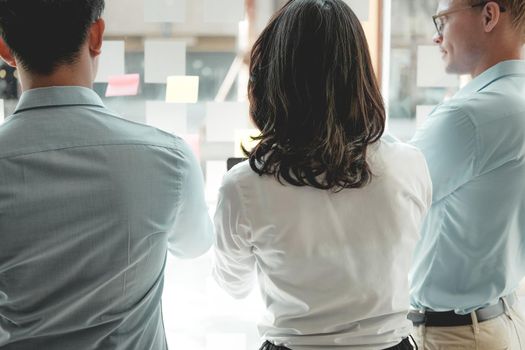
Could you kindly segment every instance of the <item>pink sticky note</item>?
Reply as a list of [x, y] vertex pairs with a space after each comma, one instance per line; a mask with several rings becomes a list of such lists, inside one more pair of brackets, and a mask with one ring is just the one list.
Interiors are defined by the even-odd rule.
[[108, 84], [106, 92], [106, 97], [119, 96], [133, 96], [138, 94], [139, 87], [140, 81], [140, 74], [128, 74], [126, 75], [110, 76], [108, 79]]
[[181, 135], [181, 138], [185, 140], [188, 144], [194, 153], [194, 154], [199, 161], [200, 159], [200, 139], [198, 134], [183, 134], [185, 135]]

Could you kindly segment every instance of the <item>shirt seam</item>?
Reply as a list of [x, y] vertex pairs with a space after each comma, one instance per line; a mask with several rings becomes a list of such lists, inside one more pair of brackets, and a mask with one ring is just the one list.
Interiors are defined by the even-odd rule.
[[[459, 106], [458, 110], [467, 117], [473, 128], [474, 132], [474, 146], [473, 165], [472, 163], [473, 169], [473, 171], [472, 178], [468, 180], [470, 181], [479, 174], [479, 158], [480, 142], [479, 138], [480, 136], [479, 129], [475, 122], [473, 120], [471, 115], [465, 111], [463, 107]], [[465, 184], [463, 184], [454, 191], [451, 194], [459, 189], [459, 188]]]
[[[253, 226], [251, 222], [250, 223], [247, 215], [247, 211], [244, 204], [244, 197], [241, 192], [240, 188], [238, 186], [238, 181], [237, 180], [233, 182], [233, 188], [237, 197], [239, 198], [239, 204], [241, 217], [243, 218], [246, 223], [247, 227], [252, 228]], [[250, 248], [253, 249], [253, 244], [252, 239], [248, 239], [247, 237], [242, 237], [246, 242], [250, 243]]]
[[120, 142], [122, 143], [115, 142], [111, 143], [107, 143], [93, 144], [80, 145], [68, 146], [60, 146], [48, 149], [31, 152], [15, 154], [11, 154], [2, 156], [0, 154], [0, 160], [10, 159], [15, 158], [37, 154], [58, 151], [81, 148], [107, 147], [108, 146], [141, 146], [161, 148], [177, 152], [180, 152], [180, 150], [173, 146], [163, 145], [157, 145], [149, 143], [137, 142]]
[[[479, 164], [478, 166], [479, 158], [480, 143], [479, 136], [479, 130], [478, 126], [474, 121], [472, 116], [465, 109], [463, 105], [454, 105], [455, 109], [461, 114], [457, 117], [463, 116], [467, 118], [473, 129], [474, 137], [474, 151], [472, 163], [473, 171], [472, 178], [468, 179], [470, 180], [478, 175], [479, 171]], [[451, 192], [447, 195], [451, 195], [464, 185], [466, 182], [456, 188]]]
[[86, 103], [64, 104], [52, 106], [44, 106], [36, 107], [20, 110], [15, 110], [15, 112], [6, 118], [6, 122], [12, 119], [17, 118], [33, 118], [30, 116], [24, 115], [23, 113], [33, 110], [42, 109], [48, 109], [68, 107], [82, 107], [102, 110], [104, 114], [103, 117], [112, 118], [112, 119], [131, 124], [137, 126], [153, 129], [173, 137], [174, 135], [166, 132], [162, 130], [155, 127], [124, 118], [114, 111], [108, 108], [102, 104], [95, 104], [87, 102]]
[[91, 103], [86, 101], [85, 103], [81, 103], [77, 102], [73, 103], [67, 103], [52, 105], [43, 105], [33, 106], [21, 107], [16, 109], [11, 116], [22, 116], [21, 114], [28, 111], [46, 109], [60, 108], [69, 107], [87, 107], [98, 108], [103, 109], [109, 111], [105, 106], [98, 104]]
[[177, 200], [176, 207], [177, 207], [176, 216], [175, 220], [178, 220], [178, 218], [181, 208], [182, 210], [181, 205], [183, 201], [183, 199], [186, 193], [185, 194], [185, 189], [188, 187], [187, 184], [189, 178], [191, 165], [191, 163], [190, 165], [191, 159], [184, 154], [184, 152], [180, 151], [182, 157], [184, 161], [188, 163], [187, 166], [185, 166], [183, 170], [184, 172], [182, 181], [177, 181], [176, 186], [176, 191], [180, 194]]

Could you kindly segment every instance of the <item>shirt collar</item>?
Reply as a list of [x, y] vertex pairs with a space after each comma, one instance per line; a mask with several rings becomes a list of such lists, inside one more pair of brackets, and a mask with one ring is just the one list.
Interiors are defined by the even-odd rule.
[[32, 89], [27, 91], [22, 94], [15, 110], [15, 114], [27, 110], [39, 108], [68, 106], [79, 105], [89, 105], [103, 107], [105, 107], [101, 99], [92, 89], [76, 86], [62, 86], [60, 87], [52, 87]]
[[525, 75], [525, 60], [509, 60], [498, 63], [482, 73], [471, 81], [456, 94], [453, 98], [460, 98], [482, 90], [493, 82], [503, 77], [511, 75]]

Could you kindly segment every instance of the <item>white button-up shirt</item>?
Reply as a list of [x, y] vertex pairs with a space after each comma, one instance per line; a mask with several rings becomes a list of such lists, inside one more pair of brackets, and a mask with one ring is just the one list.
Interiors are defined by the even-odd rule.
[[224, 177], [215, 218], [215, 226], [217, 235], [215, 277], [219, 284], [234, 297], [244, 297], [249, 293], [257, 276], [267, 313], [259, 328], [263, 338], [295, 350], [318, 349], [384, 349], [395, 345], [410, 334], [411, 327], [405, 316], [409, 307], [408, 273], [413, 249], [419, 237], [420, 225], [431, 203], [431, 184], [425, 161], [421, 153], [411, 146], [382, 141], [369, 148], [369, 163], [374, 175], [371, 183], [360, 189], [346, 189], [338, 193], [314, 188], [280, 184], [273, 176], [257, 176], [246, 162], [237, 165]]

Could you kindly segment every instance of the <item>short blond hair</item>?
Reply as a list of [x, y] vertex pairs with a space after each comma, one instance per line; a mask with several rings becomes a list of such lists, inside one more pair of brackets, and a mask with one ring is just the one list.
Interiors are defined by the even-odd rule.
[[521, 30], [523, 40], [525, 41], [525, 0], [500, 0], [502, 5], [507, 7], [510, 12], [512, 19], [513, 25], [517, 28]]
[[[495, 2], [505, 7], [506, 11], [510, 13], [514, 27], [521, 31], [523, 40], [525, 43], [525, 0], [492, 0]], [[470, 4], [477, 4], [485, 2], [489, 2], [491, 1], [470, 0]]]

